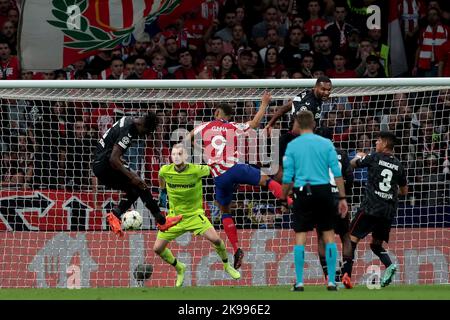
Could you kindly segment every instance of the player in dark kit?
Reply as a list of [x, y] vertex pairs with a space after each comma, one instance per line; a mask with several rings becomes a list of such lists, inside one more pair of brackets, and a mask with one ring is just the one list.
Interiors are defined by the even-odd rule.
[[298, 128], [295, 128], [295, 121], [293, 121], [295, 115], [304, 110], [308, 110], [312, 112], [316, 123], [315, 127], [316, 129], [320, 127], [321, 114], [323, 102], [329, 99], [332, 88], [331, 80], [326, 76], [321, 76], [316, 81], [316, 83], [313, 89], [308, 89], [304, 90], [286, 104], [278, 108], [276, 112], [267, 125], [265, 129], [270, 133], [272, 127], [276, 121], [286, 113], [290, 112], [292, 125], [290, 125], [291, 130], [280, 137], [279, 157], [280, 161], [279, 169], [273, 178], [277, 181], [281, 181], [283, 173], [282, 161], [288, 143], [298, 137]]
[[396, 214], [398, 205], [398, 195], [406, 195], [408, 191], [406, 173], [404, 168], [399, 160], [392, 154], [395, 144], [396, 138], [394, 134], [389, 132], [380, 132], [376, 144], [376, 152], [368, 155], [359, 152], [351, 162], [352, 168], [357, 168], [368, 167], [368, 178], [365, 190], [364, 198], [358, 211], [350, 226], [350, 234], [352, 249], [352, 257], [354, 255], [358, 242], [370, 233], [372, 233], [372, 241], [370, 245], [371, 250], [378, 256], [386, 268], [384, 275], [381, 281], [382, 288], [389, 285], [397, 269], [396, 265], [392, 263], [388, 254], [382, 245], [383, 241], [388, 242], [391, 225], [392, 221]]
[[158, 122], [155, 113], [149, 113], [145, 116], [136, 118], [132, 117], [123, 117], [112, 126], [102, 137], [98, 142], [93, 165], [93, 171], [100, 183], [110, 188], [126, 192], [126, 199], [122, 199], [117, 207], [114, 208], [111, 213], [107, 214], [107, 220], [113, 232], [123, 237], [120, 219], [122, 214], [140, 197], [143, 202], [155, 218], [158, 227], [160, 231], [165, 231], [178, 223], [182, 218], [181, 214], [174, 217], [166, 217], [161, 214], [158, 204], [153, 198], [149, 188], [145, 182], [134, 172], [129, 169], [122, 156], [131, 144], [133, 139], [140, 137], [144, 137], [155, 130]]
[[[349, 231], [350, 219], [350, 215], [346, 215], [346, 217], [342, 218], [339, 213], [338, 207], [339, 199], [339, 194], [333, 174], [330, 171], [330, 183], [335, 202], [336, 210], [334, 229], [335, 234], [339, 235], [342, 245], [342, 261], [340, 270], [336, 272], [336, 282], [342, 282], [346, 288], [350, 289], [353, 287], [351, 283], [351, 271], [353, 260], [352, 253], [352, 249]], [[345, 192], [348, 198], [351, 194], [354, 180], [352, 167], [351, 167], [347, 152], [338, 148], [335, 148], [345, 185]], [[325, 277], [326, 279], [328, 275], [325, 251], [325, 244], [320, 233], [318, 233], [318, 251], [320, 263]], [[332, 141], [332, 133], [331, 129], [324, 127], [317, 129], [316, 135], [317, 134]]]
[[316, 81], [316, 83], [313, 89], [308, 89], [304, 90], [286, 104], [278, 108], [276, 112], [267, 125], [265, 129], [270, 129], [273, 125], [280, 117], [289, 112], [294, 116], [299, 112], [307, 109], [313, 113], [317, 129], [320, 125], [320, 120], [323, 102], [329, 99], [332, 88], [332, 84], [330, 78], [326, 76], [321, 76]]

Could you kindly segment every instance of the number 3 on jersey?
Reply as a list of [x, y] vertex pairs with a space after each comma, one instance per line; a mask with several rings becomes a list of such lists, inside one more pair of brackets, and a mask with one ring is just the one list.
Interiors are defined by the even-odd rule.
[[391, 170], [389, 169], [384, 169], [381, 173], [382, 178], [383, 176], [383, 181], [379, 183], [379, 189], [384, 192], [388, 192], [391, 188], [391, 182], [393, 174]]

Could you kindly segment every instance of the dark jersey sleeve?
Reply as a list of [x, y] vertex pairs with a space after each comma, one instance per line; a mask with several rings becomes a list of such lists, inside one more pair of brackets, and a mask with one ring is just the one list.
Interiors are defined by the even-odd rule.
[[305, 90], [298, 95], [293, 99], [291, 112], [294, 116], [299, 112], [304, 110], [308, 110], [312, 112], [318, 125], [320, 120], [321, 112], [321, 101], [317, 100], [312, 90]]
[[370, 167], [376, 161], [375, 158], [375, 154], [369, 154], [364, 157], [356, 161], [356, 164], [358, 168]]

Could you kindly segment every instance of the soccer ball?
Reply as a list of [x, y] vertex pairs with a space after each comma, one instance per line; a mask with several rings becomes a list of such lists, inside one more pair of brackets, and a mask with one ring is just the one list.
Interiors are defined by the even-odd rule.
[[122, 224], [122, 228], [125, 230], [136, 230], [141, 228], [142, 227], [143, 219], [141, 215], [138, 211], [134, 210], [131, 210], [124, 213], [121, 218]]

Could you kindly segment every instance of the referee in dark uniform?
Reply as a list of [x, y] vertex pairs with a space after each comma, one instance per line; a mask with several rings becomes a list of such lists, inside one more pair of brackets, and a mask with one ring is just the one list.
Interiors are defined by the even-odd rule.
[[330, 168], [335, 178], [335, 182], [339, 192], [339, 210], [341, 217], [345, 217], [348, 211], [344, 183], [338, 161], [336, 150], [331, 141], [313, 133], [315, 122], [312, 112], [305, 110], [298, 113], [295, 118], [300, 130], [300, 136], [289, 143], [283, 161], [284, 170], [283, 175], [283, 192], [282, 199], [285, 199], [294, 186], [293, 228], [296, 233], [296, 244], [294, 248], [294, 255], [296, 274], [296, 282], [293, 287], [293, 291], [303, 291], [303, 273], [306, 236], [308, 231], [312, 231], [315, 227], [322, 235], [325, 246], [325, 250], [328, 273], [327, 290], [337, 290], [335, 281], [337, 250], [334, 240], [335, 236], [333, 228], [335, 219], [335, 209], [329, 175]]

